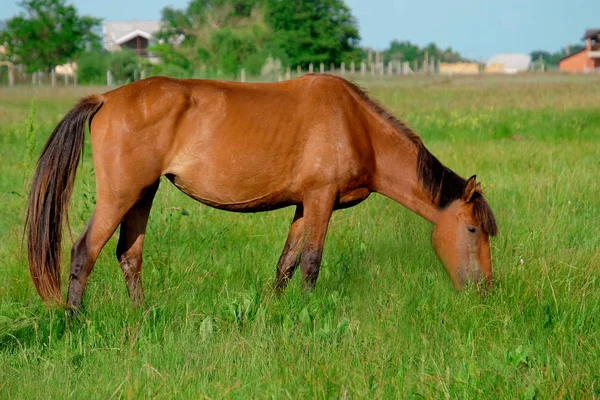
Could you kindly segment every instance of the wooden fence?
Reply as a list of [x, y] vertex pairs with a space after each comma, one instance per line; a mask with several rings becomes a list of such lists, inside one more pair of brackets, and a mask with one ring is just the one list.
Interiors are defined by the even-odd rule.
[[[323, 63], [316, 64], [311, 62], [308, 66], [308, 69], [304, 70], [299, 66], [293, 69], [289, 67], [281, 71], [275, 77], [271, 74], [262, 77], [268, 80], [276, 80], [280, 81], [287, 80], [300, 76], [307, 73], [325, 73], [332, 74], [344, 77], [353, 77], [370, 78], [412, 75], [417, 74], [438, 74], [440, 63], [433, 58], [429, 58], [426, 63], [413, 63], [412, 67], [410, 62], [392, 61], [385, 63], [371, 63], [363, 62], [359, 63], [351, 62], [347, 64], [343, 62], [337, 66], [332, 63], [327, 66]], [[240, 82], [246, 82], [247, 75], [245, 70], [241, 69], [239, 76]]]
[[[254, 77], [255, 80], [278, 81], [288, 80], [306, 73], [328, 73], [350, 78], [378, 78], [419, 74], [436, 74], [440, 72], [440, 61], [426, 55], [424, 59], [420, 61], [409, 62], [396, 60], [385, 63], [379, 61], [380, 57], [376, 57], [376, 62], [369, 62], [365, 61], [358, 63], [353, 62], [336, 65], [331, 62], [328, 66], [324, 63], [312, 63], [308, 65], [308, 69], [303, 69], [299, 66], [295, 68], [288, 68], [258, 77]], [[32, 73], [27, 73], [24, 68], [6, 62], [0, 64], [4, 69], [0, 74], [0, 82], [5, 82], [10, 86], [27, 84], [34, 85], [46, 85], [57, 86], [78, 85], [77, 73], [70, 73], [58, 74], [54, 69], [49, 73], [36, 72]], [[104, 81], [107, 86], [113, 86], [125, 83], [126, 82], [116, 82], [110, 69], [106, 74]], [[136, 70], [133, 80], [144, 79], [147, 75], [145, 70]], [[236, 79], [246, 82], [248, 76], [245, 70], [241, 69]]]

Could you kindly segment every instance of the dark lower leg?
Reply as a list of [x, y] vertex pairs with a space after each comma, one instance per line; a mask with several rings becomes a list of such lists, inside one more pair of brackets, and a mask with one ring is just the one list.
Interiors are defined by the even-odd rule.
[[143, 243], [149, 215], [155, 193], [158, 188], [158, 181], [144, 195], [126, 215], [121, 224], [121, 228], [119, 240], [117, 247], [117, 256], [125, 281], [129, 297], [134, 305], [140, 304], [143, 300], [143, 292], [141, 278]]
[[142, 302], [144, 297], [141, 281], [141, 268], [142, 264], [141, 255], [141, 251], [140, 254], [129, 254], [131, 255], [124, 254], [118, 257], [120, 265], [125, 281], [129, 297], [134, 305], [138, 305]]
[[303, 229], [303, 211], [302, 206], [297, 206], [292, 224], [282, 253], [278, 262], [275, 282], [274, 287], [276, 292], [282, 292], [293, 275], [299, 263], [299, 256], [302, 245]]
[[314, 289], [319, 274], [322, 257], [322, 245], [321, 248], [305, 248], [302, 254], [302, 262], [303, 290], [309, 291]]
[[320, 192], [307, 197], [304, 203], [304, 241], [300, 263], [302, 273], [304, 290], [312, 290], [315, 286], [319, 273], [322, 257], [324, 242], [335, 201], [335, 193], [327, 192]]
[[69, 284], [67, 301], [67, 305], [72, 308], [78, 309], [81, 304], [88, 277], [101, 250], [112, 235], [118, 224], [120, 218], [113, 213], [98, 213], [98, 207], [84, 232], [75, 243], [72, 249], [71, 256], [71, 267]]
[[81, 236], [75, 243], [72, 249], [71, 256], [71, 268], [68, 291], [67, 305], [72, 308], [77, 309], [80, 307], [88, 276], [95, 259], [92, 259], [87, 242], [87, 234], [90, 224]]

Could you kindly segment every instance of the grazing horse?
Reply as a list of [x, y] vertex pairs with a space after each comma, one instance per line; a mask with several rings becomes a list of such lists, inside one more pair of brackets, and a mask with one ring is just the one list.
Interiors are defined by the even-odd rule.
[[38, 293], [46, 301], [61, 304], [60, 275], [60, 253], [63, 221], [66, 217], [84, 139], [85, 124], [89, 120], [96, 177], [96, 205], [89, 223], [72, 247], [67, 306], [80, 308], [87, 280], [101, 250], [120, 225], [117, 255], [131, 300], [136, 303], [144, 298], [141, 283], [142, 248], [150, 210], [161, 176], [165, 176], [185, 194], [209, 206], [228, 211], [255, 212], [295, 206], [295, 212], [284, 248], [277, 264], [275, 290], [281, 292], [300, 264], [304, 289], [313, 289], [318, 276], [326, 233], [333, 210], [355, 206], [374, 192], [391, 198], [434, 224], [432, 236], [433, 247], [456, 288], [460, 289], [467, 281], [492, 283], [489, 236], [497, 233], [495, 219], [474, 176], [465, 180], [444, 166], [426, 149], [418, 136], [403, 123], [388, 113], [354, 84], [331, 75], [308, 75], [282, 83], [254, 84], [200, 80], [182, 80], [158, 77], [141, 80], [108, 92], [83, 98], [54, 129], [38, 161], [29, 196], [27, 230], [30, 273]]

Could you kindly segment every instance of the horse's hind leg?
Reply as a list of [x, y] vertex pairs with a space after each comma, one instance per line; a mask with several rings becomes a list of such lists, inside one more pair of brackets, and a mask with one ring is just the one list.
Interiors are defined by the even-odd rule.
[[280, 293], [284, 290], [296, 269], [299, 262], [299, 256], [302, 245], [302, 240], [304, 229], [303, 207], [300, 204], [296, 209], [293, 221], [282, 253], [278, 262], [274, 288], [276, 292]]
[[121, 224], [119, 240], [117, 247], [117, 255], [124, 278], [129, 296], [135, 306], [143, 301], [143, 292], [141, 280], [142, 256], [142, 249], [148, 220], [153, 200], [159, 185], [159, 180], [155, 184], [147, 189], [140, 200], [127, 212]]
[[69, 307], [76, 309], [80, 308], [88, 277], [101, 250], [112, 235], [128, 210], [135, 201], [133, 201], [129, 204], [125, 203], [115, 204], [104, 202], [99, 199], [91, 219], [84, 231], [73, 246], [71, 254], [71, 267], [67, 303]]
[[100, 252], [129, 211], [144, 195], [151, 187], [155, 191], [155, 181], [147, 186], [137, 183], [138, 189], [131, 185], [131, 179], [127, 179], [127, 176], [122, 174], [119, 179], [110, 180], [108, 177], [119, 176], [114, 172], [99, 180], [97, 187], [97, 203], [91, 219], [84, 231], [73, 246], [71, 256], [71, 269], [68, 293], [67, 304], [72, 308], [78, 309], [81, 304], [88, 277], [95, 263]]

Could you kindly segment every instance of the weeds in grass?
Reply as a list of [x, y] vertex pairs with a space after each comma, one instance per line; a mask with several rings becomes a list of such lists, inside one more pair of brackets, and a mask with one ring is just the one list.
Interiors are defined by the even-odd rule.
[[34, 97], [31, 102], [30, 109], [25, 126], [26, 140], [26, 147], [24, 160], [24, 164], [25, 170], [29, 170], [32, 162], [35, 158], [35, 154], [37, 143], [37, 132], [36, 115], [37, 111], [36, 98]]

